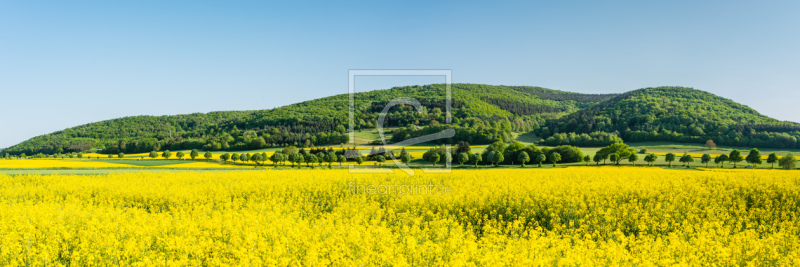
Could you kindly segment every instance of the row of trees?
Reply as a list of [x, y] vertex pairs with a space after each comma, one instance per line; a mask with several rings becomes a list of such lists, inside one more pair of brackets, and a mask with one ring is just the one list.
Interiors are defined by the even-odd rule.
[[597, 132], [593, 132], [588, 134], [584, 133], [580, 134], [572, 133], [563, 133], [549, 134], [549, 129], [543, 129], [542, 135], [551, 135], [539, 143], [552, 146], [564, 145], [583, 146], [591, 146], [595, 147], [600, 146], [604, 146], [622, 142], [623, 140], [613, 133]]
[[[592, 160], [598, 164], [609, 160], [618, 165], [621, 161], [625, 159], [634, 164], [638, 161], [638, 157], [633, 148], [629, 148], [626, 144], [618, 143], [600, 149], [595, 155]], [[742, 155], [741, 151], [734, 149], [728, 155], [722, 154], [713, 158], [714, 163], [724, 167], [725, 162], [732, 163], [736, 169], [738, 163], [745, 161], [756, 166], [763, 163], [761, 152], [754, 147], [746, 156]], [[790, 153], [780, 158], [776, 153], [772, 153], [766, 158], [766, 163], [771, 164], [773, 169], [776, 162], [780, 167], [786, 169], [791, 169], [795, 168], [796, 157]], [[673, 162], [677, 160], [682, 163], [687, 167], [696, 160], [687, 153], [679, 157], [673, 153], [667, 153], [664, 159], [671, 168]], [[650, 165], [658, 159], [657, 155], [651, 153], [644, 157], [644, 161]], [[712, 161], [711, 154], [703, 154], [700, 158], [700, 162], [707, 165]]]
[[[422, 159], [435, 165], [440, 162], [452, 163], [454, 159], [460, 164], [481, 164], [498, 166], [504, 164], [520, 164], [524, 167], [527, 162], [539, 163], [540, 168], [543, 162], [551, 162], [555, 167], [557, 163], [593, 162], [606, 164], [609, 160], [618, 166], [624, 159], [635, 165], [639, 157], [634, 149], [621, 142], [609, 145], [598, 150], [594, 157], [584, 156], [578, 147], [570, 146], [562, 146], [540, 149], [534, 145], [526, 146], [516, 141], [508, 143], [498, 141], [491, 144], [481, 153], [472, 153], [469, 142], [461, 141], [453, 150], [443, 146], [432, 148], [423, 154]], [[398, 153], [374, 148], [366, 158], [355, 148], [344, 148], [338, 151], [331, 148], [298, 149], [293, 146], [288, 146], [270, 156], [265, 153], [226, 153], [220, 156], [223, 162], [231, 161], [254, 162], [257, 166], [270, 161], [275, 165], [289, 162], [293, 165], [305, 163], [309, 165], [316, 163], [322, 164], [326, 163], [330, 166], [335, 162], [342, 164], [350, 160], [361, 164], [367, 159], [374, 160], [381, 164], [385, 162], [390, 155], [397, 157], [401, 162], [408, 164], [413, 158], [404, 148]], [[723, 167], [725, 163], [731, 163], [735, 169], [742, 160], [755, 166], [764, 163], [761, 152], [753, 147], [746, 156], [734, 148], [729, 154], [719, 155], [713, 158], [710, 154], [704, 154], [699, 159], [702, 164], [713, 162]], [[775, 152], [767, 156], [766, 163], [786, 169], [794, 169], [796, 159], [792, 153], [779, 157]], [[687, 167], [696, 159], [687, 153], [679, 157], [673, 153], [667, 153], [664, 158], [670, 168], [676, 159]], [[169, 159], [173, 157], [173, 152], [167, 150], [161, 153], [152, 150], [148, 156], [153, 159], [160, 158]], [[63, 155], [56, 153], [53, 157], [83, 158], [83, 153], [68, 153]], [[658, 156], [651, 153], [644, 156], [644, 161], [651, 165], [658, 160]], [[193, 161], [201, 155], [196, 148], [187, 154]], [[5, 153], [3, 158], [27, 158], [24, 153], [16, 156]], [[182, 159], [187, 156], [184, 152], [180, 151], [174, 154], [177, 159]], [[206, 151], [203, 157], [208, 160], [213, 158], [212, 152]], [[44, 158], [48, 155], [38, 153], [31, 158]], [[711, 148], [716, 147], [712, 140], [705, 144]], [[119, 152], [116, 156], [120, 158], [125, 157], [125, 153]], [[108, 157], [115, 156], [109, 153]], [[640, 151], [645, 154], [646, 150]]]
[[[336, 151], [331, 148], [327, 149], [316, 149], [312, 150], [298, 149], [292, 146], [289, 146], [280, 151], [274, 152], [271, 156], [265, 152], [252, 154], [248, 153], [226, 153], [221, 155], [220, 158], [223, 162], [233, 161], [235, 165], [238, 161], [245, 163], [250, 162], [254, 162], [257, 166], [262, 165], [266, 165], [268, 161], [272, 162], [274, 167], [280, 164], [285, 166], [288, 161], [293, 166], [305, 164], [309, 166], [317, 163], [321, 165], [328, 162], [329, 168], [335, 161], [341, 165], [351, 159], [360, 165], [365, 161], [364, 157], [360, 155], [353, 156], [349, 158], [346, 156], [348, 151], [351, 151], [355, 149], [344, 149]], [[386, 158], [382, 155], [376, 160], [380, 163], [386, 162]]]
[[[165, 159], [170, 159], [173, 155], [173, 153], [167, 150], [159, 154], [157, 151], [151, 151], [148, 156], [152, 159], [158, 158], [159, 156]], [[193, 149], [189, 154], [190, 160], [194, 160], [199, 157], [199, 150]], [[210, 151], [206, 151], [203, 156], [207, 160], [211, 160], [213, 157], [213, 153]], [[187, 156], [184, 152], [180, 151], [175, 154], [176, 159], [182, 159]], [[118, 153], [118, 158], [122, 158], [126, 155], [123, 153]], [[113, 154], [109, 154], [109, 158], [110, 156]]]
[[462, 165], [467, 163], [476, 165], [480, 164], [487, 165], [507, 165], [524, 164], [532, 161], [537, 162], [565, 163], [582, 162], [584, 157], [579, 148], [571, 146], [560, 146], [553, 148], [546, 148], [540, 149], [534, 145], [530, 145], [526, 146], [520, 142], [514, 141], [509, 143], [498, 141], [491, 144], [484, 150], [480, 153], [472, 153], [468, 142], [461, 142], [455, 147], [455, 151], [449, 151], [443, 147], [432, 148], [423, 154], [423, 160], [435, 164], [439, 162], [452, 163], [455, 154], [455, 160]]

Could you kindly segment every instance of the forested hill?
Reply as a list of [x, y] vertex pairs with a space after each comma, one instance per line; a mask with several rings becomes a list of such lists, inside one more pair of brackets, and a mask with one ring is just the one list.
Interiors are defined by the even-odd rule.
[[[108, 153], [133, 153], [167, 149], [238, 150], [290, 145], [303, 146], [319, 146], [345, 143], [349, 141], [345, 131], [347, 127], [348, 95], [342, 94], [303, 102], [273, 109], [252, 111], [229, 111], [169, 116], [133, 116], [91, 123], [36, 137], [6, 149], [2, 153], [33, 155], [39, 153], [48, 154], [97, 150]], [[526, 132], [539, 129], [548, 119], [556, 119], [611, 98], [617, 95], [590, 95], [566, 92], [537, 87], [509, 86], [496, 86], [473, 84], [452, 84], [453, 126], [458, 128], [458, 138], [476, 143], [486, 143], [498, 140], [509, 140], [512, 132]], [[419, 100], [424, 107], [423, 113], [417, 113], [409, 106], [392, 107], [387, 117], [385, 127], [406, 127], [398, 131], [403, 136], [412, 136], [422, 133], [415, 126], [439, 125], [445, 122], [445, 84], [401, 87], [355, 94], [355, 129], [374, 129], [379, 114], [388, 102], [397, 97], [413, 97]]]
[[570, 139], [582, 133], [590, 135], [594, 132], [615, 133], [627, 142], [648, 141], [665, 141], [689, 143], [702, 143], [708, 140], [712, 140], [719, 145], [784, 148], [800, 148], [800, 125], [793, 122], [779, 121], [765, 116], [746, 106], [710, 93], [690, 88], [678, 87], [658, 87], [635, 90], [615, 97], [593, 106], [549, 122], [538, 133], [547, 137], [554, 133], [564, 133], [547, 138], [546, 143], [550, 144], [581, 143]]
[[[445, 141], [449, 143], [464, 141], [474, 144], [485, 144], [497, 141], [511, 141], [513, 132], [533, 132], [544, 138], [543, 145], [563, 145], [596, 146], [621, 141], [664, 141], [698, 143], [712, 140], [721, 145], [784, 148], [800, 148], [800, 125], [769, 118], [746, 106], [703, 91], [680, 87], [645, 88], [622, 94], [581, 94], [536, 87], [469, 84], [452, 84], [453, 121], [446, 125], [445, 84], [421, 85], [358, 93], [354, 96], [354, 128], [358, 131], [362, 129], [375, 129], [379, 115], [390, 100], [400, 97], [414, 97], [424, 106], [422, 114], [407, 105], [393, 106], [387, 114], [384, 127], [393, 127], [391, 141], [396, 142], [450, 128], [456, 129], [456, 136]], [[201, 149], [210, 151], [259, 149], [268, 147], [292, 145], [302, 147], [336, 145], [350, 142], [347, 134], [349, 102], [347, 93], [308, 101], [268, 110], [244, 111], [228, 111], [169, 116], [136, 116], [91, 123], [36, 137], [3, 150], [2, 154], [20, 155], [49, 154], [98, 150], [105, 153], [133, 153], [163, 150]]]

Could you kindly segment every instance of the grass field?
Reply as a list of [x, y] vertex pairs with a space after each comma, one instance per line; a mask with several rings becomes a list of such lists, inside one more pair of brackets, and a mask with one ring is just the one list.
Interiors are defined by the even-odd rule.
[[456, 170], [449, 174], [350, 174], [345, 170], [263, 171], [234, 170], [207, 172], [160, 171], [116, 172], [98, 175], [50, 174], [0, 175], [0, 266], [78, 266], [99, 265], [178, 266], [330, 266], [473, 266], [477, 265], [564, 266], [586, 265], [597, 266], [711, 265], [724, 266], [795, 266], [800, 263], [800, 178], [795, 172], [763, 170], [715, 170], [687, 172], [654, 168], [609, 167], [591, 168]]
[[[644, 148], [648, 149], [648, 152], [655, 152], [683, 154], [685, 152], [696, 154], [717, 154], [728, 153], [734, 149], [738, 149], [744, 153], [748, 152], [753, 147], [737, 147], [719, 146], [715, 149], [708, 149], [702, 144], [689, 144], [679, 143], [657, 142], [643, 142], [639, 143], [627, 143], [631, 146], [639, 149]], [[800, 149], [783, 149], [761, 148], [757, 148], [765, 155], [774, 152], [781, 156], [790, 153], [797, 155], [800, 154]]]

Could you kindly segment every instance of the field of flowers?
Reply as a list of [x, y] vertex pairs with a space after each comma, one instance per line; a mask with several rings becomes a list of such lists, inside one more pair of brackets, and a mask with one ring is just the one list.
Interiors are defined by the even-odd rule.
[[52, 168], [99, 168], [134, 167], [131, 165], [103, 162], [98, 161], [80, 160], [44, 159], [38, 159], [34, 160], [0, 160], [0, 169], [29, 169]]
[[[133, 168], [140, 169], [144, 168], [161, 169], [165, 168], [172, 169], [176, 168], [185, 169], [220, 169], [243, 168], [253, 168], [253, 165], [219, 164], [202, 160], [194, 161], [188, 161], [174, 160], [166, 161], [162, 164], [152, 166], [138, 165], [145, 162], [140, 162], [133, 159], [125, 159], [121, 160], [105, 161], [81, 159], [26, 159], [24, 160], [0, 160], [0, 170], [7, 169], [122, 169]], [[147, 162], [153, 162], [148, 160]]]
[[144, 172], [95, 175], [0, 175], [0, 266], [126, 265], [155, 266], [239, 265], [252, 266], [393, 265], [397, 266], [550, 265], [773, 265], [796, 266], [800, 264], [800, 175], [795, 171], [765, 170], [686, 171], [627, 167], [584, 167], [557, 169], [537, 169], [454, 170], [451, 174], [418, 173], [412, 177], [400, 172], [393, 174], [351, 174], [344, 170], [299, 170], [204, 172]]

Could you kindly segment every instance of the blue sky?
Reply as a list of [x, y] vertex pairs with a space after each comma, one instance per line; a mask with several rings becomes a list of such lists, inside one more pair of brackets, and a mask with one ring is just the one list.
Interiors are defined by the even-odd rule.
[[[777, 119], [800, 121], [797, 103], [800, 98], [800, 1], [618, 1], [476, 2], [454, 1], [406, 1], [320, 2], [294, 1], [290, 3], [199, 1], [0, 1], [0, 128], [0, 147], [8, 147], [31, 137], [82, 124], [124, 116], [178, 114], [224, 110], [266, 109], [329, 95], [347, 93], [348, 69], [452, 69], [454, 82], [505, 85], [530, 85], [586, 93], [618, 93], [644, 87], [668, 85], [694, 87], [733, 99]], [[425, 77], [417, 79], [372, 80], [357, 89], [365, 90], [432, 81]]]

